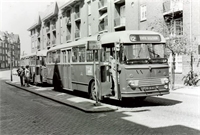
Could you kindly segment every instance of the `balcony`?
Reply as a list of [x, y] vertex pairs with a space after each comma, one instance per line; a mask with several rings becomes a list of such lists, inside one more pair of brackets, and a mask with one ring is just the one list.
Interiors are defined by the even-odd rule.
[[37, 37], [40, 37], [40, 32], [37, 32], [36, 36], [37, 34]]
[[99, 11], [106, 11], [107, 9], [107, 0], [100, 0], [98, 4], [99, 8]]
[[100, 33], [102, 31], [107, 31], [108, 29], [108, 22], [106, 21], [104, 22], [99, 24], [99, 29]]
[[183, 1], [182, 0], [176, 1], [172, 0], [168, 0], [164, 2], [163, 5], [163, 14], [164, 16], [167, 15], [178, 12], [182, 12], [183, 10]]
[[72, 40], [71, 39], [71, 34], [68, 34], [66, 37], [66, 41]]
[[50, 28], [48, 26], [46, 29], [47, 34], [49, 31], [50, 33]]
[[56, 25], [54, 25], [56, 24], [52, 25], [52, 31], [56, 30]]
[[37, 44], [37, 49], [40, 49], [40, 43]]
[[117, 4], [124, 4], [125, 2], [125, 0], [114, 0], [114, 3]]
[[50, 46], [50, 40], [48, 40], [46, 44], [47, 47]]
[[80, 12], [76, 12], [78, 13], [75, 13], [75, 21], [80, 21]]
[[56, 42], [55, 38], [53, 41], [52, 39], [52, 44], [53, 46]]
[[76, 30], [75, 35], [75, 39], [80, 38], [80, 30]]
[[114, 21], [114, 25], [115, 29], [118, 28], [125, 27], [126, 21], [125, 17], [117, 17], [119, 18], [115, 18]]
[[71, 25], [71, 18], [69, 17], [67, 17], [65, 21], [66, 21], [66, 23], [68, 26]]

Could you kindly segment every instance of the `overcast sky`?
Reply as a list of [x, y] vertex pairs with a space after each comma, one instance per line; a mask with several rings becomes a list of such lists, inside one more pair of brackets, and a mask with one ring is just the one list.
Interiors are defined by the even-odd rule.
[[27, 29], [31, 27], [34, 23], [38, 16], [39, 11], [40, 12], [43, 12], [46, 8], [48, 4], [56, 0], [0, 0], [0, 31], [8, 31], [9, 33], [14, 32], [12, 33], [17, 34], [20, 36], [21, 48], [21, 54], [24, 50], [26, 54], [31, 52], [31, 43], [30, 32], [27, 31]]

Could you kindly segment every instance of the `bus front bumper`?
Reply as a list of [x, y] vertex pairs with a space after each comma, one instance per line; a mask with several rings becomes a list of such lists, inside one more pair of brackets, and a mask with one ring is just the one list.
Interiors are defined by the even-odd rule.
[[145, 97], [152, 96], [160, 96], [165, 95], [170, 93], [169, 90], [170, 89], [161, 89], [157, 90], [145, 91], [141, 91], [127, 92], [121, 92], [121, 97], [128, 97], [126, 98], [131, 97], [129, 98], [134, 97], [142, 97], [147, 96]]

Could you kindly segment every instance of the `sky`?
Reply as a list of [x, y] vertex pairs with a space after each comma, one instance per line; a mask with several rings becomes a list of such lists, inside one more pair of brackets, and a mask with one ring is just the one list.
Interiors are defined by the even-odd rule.
[[38, 15], [39, 12], [43, 12], [49, 4], [56, 0], [0, 0], [0, 31], [8, 31], [8, 33], [14, 32], [12, 33], [17, 34], [18, 34], [20, 38], [21, 48], [21, 54], [23, 51], [27, 54], [31, 53], [31, 41], [30, 32], [26, 30], [31, 27], [37, 19]]

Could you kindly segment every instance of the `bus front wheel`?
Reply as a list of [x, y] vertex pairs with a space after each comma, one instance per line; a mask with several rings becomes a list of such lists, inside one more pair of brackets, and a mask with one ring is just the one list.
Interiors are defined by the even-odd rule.
[[90, 92], [89, 90], [90, 99], [96, 100], [96, 95], [95, 82], [93, 80], [90, 85]]

